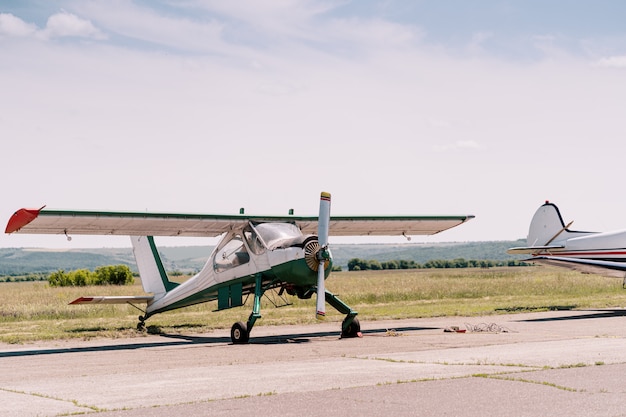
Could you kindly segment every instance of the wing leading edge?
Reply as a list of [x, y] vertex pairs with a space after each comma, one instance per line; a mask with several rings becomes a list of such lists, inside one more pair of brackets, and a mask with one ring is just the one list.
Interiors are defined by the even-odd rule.
[[[81, 211], [51, 210], [44, 207], [40, 209], [21, 209], [15, 212], [8, 222], [5, 233], [53, 234], [64, 234], [153, 236], [173, 236], [214, 237], [231, 230], [249, 221], [258, 222], [291, 222], [297, 224], [305, 234], [317, 232], [318, 217], [223, 215], [154, 213]], [[330, 234], [337, 236], [353, 236], [366, 235], [379, 236], [402, 235], [432, 235], [459, 225], [474, 218], [473, 214], [458, 216], [377, 216], [331, 217], [329, 228]]]

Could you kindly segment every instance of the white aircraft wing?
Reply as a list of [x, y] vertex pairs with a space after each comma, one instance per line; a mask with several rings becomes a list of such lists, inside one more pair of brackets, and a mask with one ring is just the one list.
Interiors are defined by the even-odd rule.
[[527, 260], [530, 261], [535, 261], [555, 266], [564, 267], [582, 272], [601, 275], [609, 277], [624, 278], [626, 277], [626, 263], [622, 262], [597, 260], [580, 258], [551, 256], [538, 256]]
[[222, 216], [195, 214], [146, 213], [50, 210], [51, 209], [21, 209], [15, 212], [9, 221], [5, 233], [12, 233], [16, 232], [33, 234], [102, 235], [159, 236], [183, 236], [210, 237], [219, 235], [230, 230], [237, 224], [248, 221], [248, 217], [240, 216]]
[[[43, 207], [39, 209], [21, 209], [15, 212], [8, 222], [5, 233], [56, 234], [77, 235], [81, 234], [94, 235], [172, 236], [215, 237], [250, 221], [259, 223], [266, 222], [289, 222], [297, 224], [305, 234], [317, 234], [317, 217], [190, 214], [123, 212], [75, 211], [47, 209]], [[456, 226], [474, 218], [473, 214], [461, 216], [376, 216], [330, 217], [330, 234], [336, 236], [374, 235], [378, 236], [401, 235], [431, 235]]]
[[[472, 215], [464, 215], [462, 216], [356, 216], [350, 217], [346, 216], [338, 217], [331, 216], [329, 226], [329, 234], [333, 236], [362, 236], [369, 235], [373, 236], [414, 235], [433, 235], [459, 225], [475, 217]], [[312, 222], [297, 222], [304, 233], [317, 233], [317, 218]]]

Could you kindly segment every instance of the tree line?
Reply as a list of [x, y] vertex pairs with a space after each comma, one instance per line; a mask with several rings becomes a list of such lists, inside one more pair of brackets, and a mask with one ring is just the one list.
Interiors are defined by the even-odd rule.
[[48, 275], [48, 281], [49, 285], [54, 287], [75, 286], [100, 285], [132, 285], [134, 282], [134, 277], [132, 272], [128, 266], [120, 264], [121, 265], [102, 266], [97, 268], [93, 271], [86, 269], [79, 269], [67, 272], [61, 269]]
[[526, 266], [531, 265], [527, 262], [516, 260], [498, 261], [490, 260], [467, 260], [463, 258], [459, 258], [450, 260], [430, 260], [421, 264], [411, 260], [391, 260], [381, 262], [377, 260], [368, 260], [357, 258], [352, 258], [348, 263], [348, 271], [373, 270], [415, 269], [442, 268], [485, 268], [501, 266]]

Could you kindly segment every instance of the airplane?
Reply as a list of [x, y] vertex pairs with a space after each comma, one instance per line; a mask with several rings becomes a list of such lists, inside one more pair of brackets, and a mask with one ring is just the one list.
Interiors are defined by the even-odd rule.
[[574, 231], [569, 229], [573, 222], [565, 224], [558, 208], [554, 203], [547, 202], [538, 208], [531, 221], [527, 238], [527, 247], [510, 248], [506, 253], [513, 254], [527, 254], [532, 256], [529, 260], [564, 267], [587, 273], [592, 273], [612, 277], [623, 278], [626, 287], [626, 230], [620, 230], [605, 232]]
[[[279, 298], [285, 294], [307, 300], [316, 294], [316, 317], [321, 320], [325, 317], [327, 303], [345, 316], [341, 328], [341, 338], [361, 337], [358, 313], [325, 288], [325, 280], [332, 270], [332, 257], [328, 242], [330, 233], [340, 236], [356, 236], [360, 235], [383, 236], [402, 235], [410, 239], [410, 235], [431, 235], [454, 227], [472, 219], [473, 215], [451, 216], [378, 216], [330, 217], [331, 194], [323, 191], [320, 196], [319, 215], [315, 217], [285, 216], [249, 216], [241, 209], [238, 215], [183, 214], [83, 211], [21, 208], [8, 221], [5, 233], [55, 234], [64, 235], [69, 239], [74, 235], [129, 235], [145, 296], [91, 296], [78, 298], [69, 304], [131, 304], [144, 313], [139, 317], [138, 330], [144, 329], [146, 320], [156, 314], [217, 299], [217, 310], [243, 306], [249, 296], [253, 297], [252, 310], [246, 322], [235, 322], [231, 329], [232, 344], [244, 344], [249, 342], [250, 333], [255, 323], [261, 316], [261, 299], [266, 291], [274, 291]], [[179, 236], [214, 237], [223, 235], [203, 268], [197, 274], [180, 284], [169, 280], [154, 241], [154, 236]], [[145, 309], [134, 305], [146, 303]]]

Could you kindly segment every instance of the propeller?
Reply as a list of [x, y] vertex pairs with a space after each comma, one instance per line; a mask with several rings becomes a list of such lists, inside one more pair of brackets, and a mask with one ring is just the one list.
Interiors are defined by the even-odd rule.
[[322, 192], [320, 199], [320, 205], [318, 221], [318, 242], [320, 246], [319, 250], [317, 253], [317, 259], [319, 263], [318, 269], [317, 288], [316, 318], [320, 320], [325, 319], [325, 262], [329, 259], [328, 244], [330, 213], [331, 197], [330, 193]]

